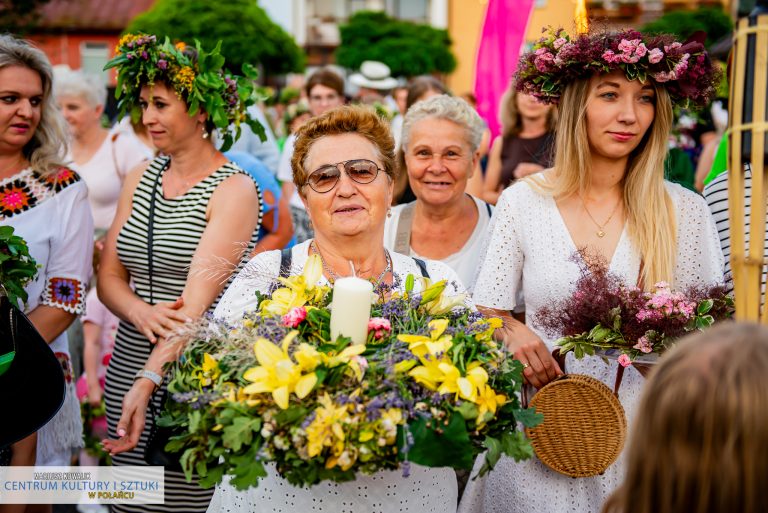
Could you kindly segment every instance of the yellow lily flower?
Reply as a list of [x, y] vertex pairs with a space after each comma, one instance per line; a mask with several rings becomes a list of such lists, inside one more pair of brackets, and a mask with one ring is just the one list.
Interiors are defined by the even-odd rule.
[[493, 337], [495, 330], [502, 327], [503, 323], [502, 319], [496, 317], [492, 317], [487, 319], [488, 329], [476, 335], [477, 340], [484, 341], [491, 341]]
[[442, 293], [436, 299], [426, 304], [426, 311], [432, 315], [442, 315], [451, 311], [456, 307], [465, 305], [466, 294], [460, 294], [452, 296], [448, 296]]
[[303, 372], [304, 371], [312, 371], [321, 363], [322, 355], [314, 347], [306, 343], [301, 343], [294, 354], [294, 358]]
[[487, 422], [484, 418], [488, 412], [495, 416], [498, 407], [504, 405], [507, 400], [506, 396], [503, 394], [496, 394], [492, 387], [486, 384], [480, 388], [476, 402], [475, 402], [478, 408], [478, 418], [477, 427], [479, 428]]
[[334, 447], [343, 449], [343, 443], [345, 439], [345, 434], [343, 430], [343, 425], [349, 422], [348, 405], [337, 406], [326, 392], [319, 400], [320, 406], [315, 411], [315, 417], [311, 424], [306, 428], [308, 456], [313, 457], [321, 453], [324, 447]]
[[349, 363], [353, 357], [359, 355], [364, 352], [366, 348], [365, 344], [350, 344], [337, 355], [329, 356], [326, 354], [322, 354], [326, 365], [331, 368], [336, 367], [336, 366]]
[[428, 354], [433, 356], [439, 354], [444, 353], [452, 347], [452, 336], [443, 334], [449, 323], [448, 319], [431, 320], [428, 326], [431, 332], [429, 337], [418, 335], [410, 335], [406, 334], [398, 335], [398, 340], [409, 344], [409, 349], [413, 354], [422, 359]]
[[459, 294], [452, 296], [448, 296], [444, 293], [447, 283], [444, 279], [432, 284], [430, 279], [423, 277], [421, 279], [423, 286], [421, 304], [426, 308], [427, 312], [433, 315], [442, 315], [448, 313], [455, 307], [464, 305], [466, 294]]
[[209, 386], [220, 376], [221, 372], [218, 366], [218, 361], [209, 354], [204, 352], [202, 368], [196, 372], [196, 376], [200, 383], [200, 387]]
[[443, 359], [439, 361], [433, 360], [422, 360], [422, 365], [416, 367], [410, 370], [408, 373], [414, 380], [431, 390], [436, 391], [444, 378], [444, 374], [440, 367], [441, 363], [448, 361]]
[[457, 396], [468, 401], [475, 402], [477, 398], [478, 388], [484, 386], [488, 379], [487, 373], [482, 367], [480, 362], [474, 362], [468, 366], [466, 376], [462, 376], [458, 368], [447, 362], [442, 362], [437, 366], [443, 374], [442, 382], [437, 391], [442, 394], [453, 393]]
[[276, 290], [269, 299], [262, 301], [260, 308], [261, 314], [272, 315], [285, 315], [291, 308], [304, 306], [309, 302], [316, 302], [323, 298], [328, 291], [329, 287], [321, 287], [317, 285], [322, 275], [322, 262], [317, 254], [313, 254], [308, 258], [301, 275], [293, 276], [287, 278], [281, 277], [277, 279], [285, 286]]
[[258, 339], [254, 345], [254, 349], [259, 366], [246, 370], [243, 376], [250, 384], [243, 389], [245, 394], [271, 393], [276, 404], [282, 409], [288, 408], [290, 394], [294, 392], [300, 400], [309, 394], [317, 382], [317, 375], [313, 372], [302, 374], [303, 367], [293, 362], [288, 354], [288, 348], [298, 332], [293, 331], [283, 339], [282, 349], [271, 342], [263, 338]]
[[406, 372], [412, 369], [418, 362], [415, 360], [404, 360], [394, 365], [394, 371], [399, 374]]

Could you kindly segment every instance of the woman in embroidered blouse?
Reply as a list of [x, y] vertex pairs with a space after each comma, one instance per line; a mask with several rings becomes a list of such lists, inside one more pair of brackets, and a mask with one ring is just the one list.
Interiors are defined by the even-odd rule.
[[71, 137], [69, 157], [72, 163], [72, 167], [85, 182], [88, 188], [88, 196], [94, 219], [94, 226], [99, 238], [103, 236], [114, 218], [122, 186], [129, 171], [152, 156], [152, 152], [132, 134], [118, 129], [108, 130], [102, 126], [101, 120], [106, 99], [106, 88], [96, 77], [77, 71], [67, 70], [56, 74], [54, 88], [56, 100], [68, 125]]
[[[13, 445], [12, 465], [69, 465], [73, 450], [82, 446], [82, 429], [78, 402], [76, 398], [65, 330], [78, 314], [83, 313], [85, 285], [91, 276], [92, 220], [85, 185], [76, 174], [62, 165], [66, 152], [64, 122], [53, 101], [51, 93], [52, 73], [50, 64], [43, 53], [26, 42], [9, 36], [0, 36], [0, 222], [14, 227], [16, 232], [27, 241], [32, 256], [40, 266], [37, 279], [27, 286], [29, 297], [25, 310], [29, 318], [61, 362], [67, 381], [67, 391], [64, 405], [54, 418], [37, 433]], [[31, 507], [26, 511], [46, 511], [45, 506]], [[12, 415], [23, 415], [23, 412], [7, 412]], [[7, 504], [5, 511], [14, 511]]]
[[[671, 36], [649, 37], [632, 31], [581, 36], [572, 43], [562, 31], [542, 39], [530, 54], [523, 56], [516, 80], [519, 88], [551, 102], [560, 101], [554, 168], [522, 180], [501, 193], [473, 296], [477, 305], [502, 316], [517, 306], [520, 290], [525, 298], [526, 324], [509, 317], [500, 334], [515, 358], [524, 365], [524, 378], [538, 389], [564, 372], [551, 355], [554, 341], [531, 322], [540, 307], [569, 296], [579, 275], [578, 250], [598, 256], [629, 285], [639, 283], [647, 290], [664, 280], [677, 290], [717, 284], [723, 280], [723, 259], [713, 221], [702, 198], [664, 179], [663, 165], [671, 123], [673, 101], [704, 102], [713, 93], [716, 74], [700, 42], [676, 43]], [[622, 456], [601, 475], [577, 480], [554, 472], [536, 459], [518, 463], [503, 457], [490, 475], [469, 483], [461, 502], [460, 513], [543, 511], [597, 513], [606, 497], [621, 482]], [[626, 370], [619, 394], [630, 426], [633, 420], [644, 379], [634, 365]], [[595, 357], [576, 360], [570, 355], [567, 362], [569, 372], [593, 376], [612, 386], [617, 368]]]
[[491, 207], [485, 202], [466, 193], [467, 182], [476, 171], [479, 158], [478, 150], [485, 126], [478, 114], [465, 100], [445, 95], [439, 95], [416, 103], [406, 113], [402, 131], [402, 146], [405, 170], [416, 200], [393, 208], [385, 227], [384, 241], [387, 248], [408, 255], [442, 261], [456, 271], [463, 283], [471, 290], [481, 254], [482, 244], [491, 216]]

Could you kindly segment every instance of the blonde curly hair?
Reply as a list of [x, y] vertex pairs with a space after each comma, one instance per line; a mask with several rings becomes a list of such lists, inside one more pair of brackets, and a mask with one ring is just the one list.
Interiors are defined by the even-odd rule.
[[0, 69], [10, 66], [19, 66], [27, 68], [37, 73], [40, 77], [43, 89], [43, 97], [40, 121], [33, 137], [22, 150], [25, 157], [30, 162], [32, 169], [45, 176], [49, 176], [55, 174], [59, 168], [63, 167], [65, 162], [67, 134], [65, 121], [55, 104], [52, 92], [53, 74], [51, 64], [44, 53], [27, 41], [19, 39], [9, 35], [0, 35]]

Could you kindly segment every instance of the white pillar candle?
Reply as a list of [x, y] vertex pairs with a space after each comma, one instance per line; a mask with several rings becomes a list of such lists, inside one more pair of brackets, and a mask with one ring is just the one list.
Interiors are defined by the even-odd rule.
[[333, 298], [331, 308], [331, 320], [330, 324], [331, 340], [335, 341], [339, 335], [350, 338], [354, 344], [364, 344], [366, 340], [373, 296], [373, 284], [366, 280], [354, 277], [345, 277], [335, 280], [333, 288]]

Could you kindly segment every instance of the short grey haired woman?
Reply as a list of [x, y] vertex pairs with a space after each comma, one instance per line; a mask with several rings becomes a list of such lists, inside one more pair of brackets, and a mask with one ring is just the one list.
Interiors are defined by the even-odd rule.
[[445, 95], [438, 95], [415, 104], [408, 110], [403, 124], [402, 141], [405, 170], [417, 200], [393, 208], [385, 227], [385, 246], [394, 251], [417, 257], [441, 261], [454, 269], [469, 290], [473, 288], [475, 271], [480, 259], [484, 234], [487, 230], [492, 213], [492, 207], [483, 201], [465, 193], [466, 186], [474, 171], [479, 158], [479, 148], [485, 126], [478, 114], [465, 100]]
[[94, 218], [94, 225], [99, 237], [105, 233], [114, 219], [121, 190], [126, 176], [130, 170], [152, 156], [151, 151], [131, 133], [115, 130], [111, 131], [103, 127], [102, 120], [107, 91], [105, 85], [98, 77], [67, 69], [56, 72], [54, 83], [54, 93], [60, 109], [69, 126], [70, 138], [70, 151], [67, 157], [72, 168], [82, 177], [88, 188], [88, 196]]

